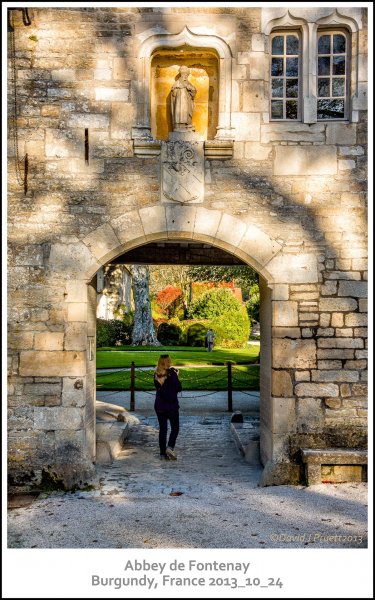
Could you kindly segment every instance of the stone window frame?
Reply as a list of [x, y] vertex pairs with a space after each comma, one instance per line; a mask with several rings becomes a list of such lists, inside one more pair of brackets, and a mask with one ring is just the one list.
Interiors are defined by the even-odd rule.
[[[301, 122], [302, 118], [302, 108], [301, 106], [303, 97], [302, 74], [302, 45], [303, 39], [301, 30], [297, 29], [287, 29], [283, 30], [275, 29], [270, 33], [270, 72], [269, 113], [270, 117], [269, 118], [270, 122]], [[285, 36], [295, 34], [299, 41], [299, 49], [298, 56], [299, 60], [298, 67], [298, 73], [297, 77], [298, 81], [297, 119], [281, 118], [276, 118], [272, 117], [272, 111], [271, 107], [273, 98], [272, 95], [272, 57], [276, 55], [272, 55], [272, 42], [273, 38], [279, 35]], [[285, 94], [283, 98], [283, 104], [286, 100]], [[282, 58], [287, 56], [285, 51]], [[287, 77], [284, 73], [283, 78]]]
[[[298, 9], [287, 10], [283, 16], [272, 18], [273, 14], [280, 14], [279, 9], [267, 9], [265, 18], [262, 24], [262, 31], [268, 38], [267, 52], [271, 57], [271, 34], [278, 31], [300, 30], [302, 39], [302, 61], [301, 68], [302, 72], [301, 91], [302, 100], [301, 107], [301, 120], [295, 121], [307, 124], [339, 121], [337, 122], [343, 123], [358, 122], [358, 108], [360, 104], [358, 97], [358, 82], [359, 60], [358, 51], [359, 29], [361, 25], [360, 19], [341, 14], [338, 9], [334, 9], [332, 13], [326, 16], [310, 21], [304, 16], [293, 15], [291, 11], [302, 14]], [[344, 30], [348, 35], [350, 40], [349, 63], [348, 68], [350, 69], [349, 80], [350, 91], [348, 95], [346, 119], [317, 119], [317, 50], [318, 32], [324, 29], [329, 30]], [[272, 120], [272, 123], [290, 123], [291, 120]], [[270, 122], [270, 111], [264, 115], [266, 120]]]
[[[345, 70], [345, 83], [344, 106], [344, 117], [327, 118], [325, 119], [317, 117], [317, 122], [324, 123], [338, 121], [340, 122], [345, 121], [349, 121], [350, 99], [350, 86], [351, 64], [351, 53], [350, 51], [352, 46], [350, 34], [346, 28], [327, 28], [319, 27], [317, 31], [317, 51], [316, 58], [317, 64], [316, 68], [317, 90], [317, 104], [319, 99], [318, 92], [318, 84], [319, 80], [318, 63], [319, 55], [318, 51], [319, 37], [323, 35], [328, 35], [332, 36], [336, 34], [340, 34], [345, 36], [346, 43], [345, 58], [346, 63]], [[333, 75], [326, 76], [331, 80], [333, 79]], [[331, 57], [333, 54], [331, 49], [331, 51]]]
[[220, 140], [234, 139], [234, 129], [231, 125], [232, 64], [232, 51], [226, 42], [215, 34], [203, 34], [195, 33], [186, 26], [177, 34], [164, 33], [158, 34], [151, 30], [149, 36], [141, 43], [138, 55], [138, 113], [137, 124], [133, 129], [132, 135], [133, 139], [140, 138], [147, 138], [152, 140], [151, 129], [151, 108], [150, 104], [151, 74], [150, 64], [153, 55], [158, 49], [175, 48], [185, 45], [195, 48], [206, 48], [216, 51], [218, 58], [219, 84], [219, 108], [217, 132], [215, 139]]

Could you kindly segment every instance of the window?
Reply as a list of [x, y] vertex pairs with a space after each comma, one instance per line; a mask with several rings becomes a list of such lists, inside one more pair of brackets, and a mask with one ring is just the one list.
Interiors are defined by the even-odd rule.
[[297, 32], [277, 32], [271, 36], [271, 119], [278, 120], [296, 120], [300, 119], [300, 37]]
[[347, 56], [348, 41], [345, 33], [339, 31], [325, 32], [318, 33], [317, 81], [317, 116], [318, 120], [332, 119], [343, 119], [347, 118], [348, 61]]

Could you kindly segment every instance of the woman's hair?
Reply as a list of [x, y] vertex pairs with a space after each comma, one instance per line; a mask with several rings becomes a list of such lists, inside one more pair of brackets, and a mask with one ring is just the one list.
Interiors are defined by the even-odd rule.
[[159, 379], [160, 378], [166, 377], [168, 369], [171, 367], [172, 362], [170, 357], [168, 354], [164, 354], [159, 357], [158, 362], [156, 369], [156, 375]]

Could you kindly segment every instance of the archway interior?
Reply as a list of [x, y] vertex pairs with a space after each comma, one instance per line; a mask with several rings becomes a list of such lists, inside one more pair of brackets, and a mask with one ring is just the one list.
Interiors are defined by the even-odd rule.
[[[115, 265], [135, 264], [154, 265], [163, 265], [236, 266], [241, 265], [253, 268], [234, 254], [208, 243], [188, 239], [176, 240], [160, 239], [131, 249], [112, 259], [108, 264]], [[271, 291], [263, 277], [258, 273], [261, 299], [260, 304], [260, 342], [261, 346], [260, 377], [260, 408], [261, 430], [269, 431], [268, 415], [269, 415], [271, 388]], [[261, 461], [264, 465], [268, 458], [267, 442], [262, 449], [262, 436], [261, 434]], [[96, 372], [93, 371], [91, 362], [91, 375], [94, 379], [92, 388], [96, 389]], [[96, 275], [91, 283], [92, 292], [96, 287]], [[96, 307], [96, 294], [91, 294], [92, 302], [95, 297], [95, 309]], [[263, 436], [265, 441], [268, 436]]]

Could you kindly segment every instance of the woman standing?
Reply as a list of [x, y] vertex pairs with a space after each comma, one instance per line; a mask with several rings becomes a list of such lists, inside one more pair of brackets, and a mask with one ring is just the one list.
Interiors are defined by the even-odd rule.
[[[177, 395], [182, 389], [181, 383], [178, 377], [178, 370], [171, 366], [171, 360], [170, 355], [166, 354], [160, 356], [154, 376], [154, 382], [156, 389], [156, 395], [154, 407], [156, 412], [159, 424], [159, 438], [160, 458], [175, 460], [177, 459], [174, 449], [179, 430], [179, 404]], [[168, 421], [170, 422], [171, 430], [167, 444], [167, 439]]]

